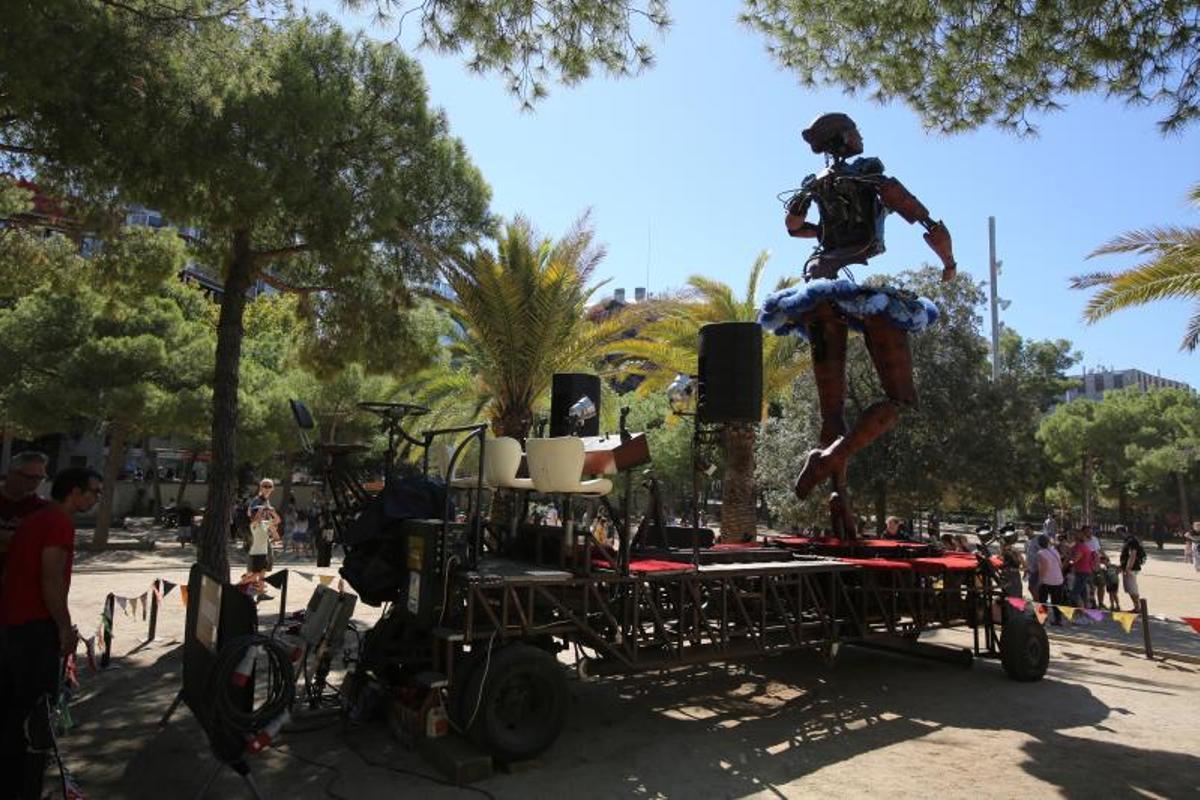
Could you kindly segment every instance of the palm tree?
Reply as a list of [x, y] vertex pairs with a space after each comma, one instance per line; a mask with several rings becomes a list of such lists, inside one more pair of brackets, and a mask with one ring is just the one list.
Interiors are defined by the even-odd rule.
[[[700, 276], [688, 278], [689, 291], [679, 298], [658, 303], [655, 310], [658, 318], [644, 326], [636, 339], [618, 343], [611, 348], [623, 354], [625, 370], [646, 376], [638, 392], [661, 391], [678, 373], [693, 374], [697, 371], [699, 351], [699, 329], [705, 324], [729, 321], [753, 321], [757, 320], [759, 283], [769, 257], [768, 252], [762, 252], [751, 267], [745, 298], [737, 299], [728, 285]], [[722, 485], [721, 535], [723, 542], [740, 540], [754, 532], [756, 519], [755, 486], [755, 465], [756, 425], [726, 424], [723, 430], [725, 469]], [[795, 380], [808, 370], [807, 346], [797, 337], [766, 336], [763, 345], [763, 416], [769, 402], [787, 392]], [[777, 284], [777, 290], [794, 285], [796, 279], [784, 279]]]
[[[1080, 289], [1101, 288], [1090, 299], [1084, 313], [1085, 319], [1091, 323], [1123, 309], [1167, 298], [1181, 298], [1197, 301], [1180, 348], [1193, 352], [1200, 343], [1200, 227], [1165, 226], [1136, 230], [1122, 234], [1089, 254], [1089, 258], [1101, 255], [1132, 253], [1149, 257], [1144, 263], [1121, 272], [1096, 272], [1071, 279], [1072, 288]], [[1189, 201], [1200, 210], [1200, 183], [1189, 192]]]
[[603, 249], [592, 244], [594, 236], [585, 215], [557, 242], [539, 236], [528, 220], [518, 217], [504, 227], [495, 251], [480, 249], [449, 258], [441, 269], [454, 297], [434, 296], [435, 302], [448, 313], [453, 322], [444, 360], [415, 377], [413, 386], [418, 397], [446, 417], [460, 421], [486, 418], [497, 436], [525, 437], [532, 423], [535, 408], [545, 401], [554, 373], [596, 368], [602, 349], [622, 337], [642, 310], [637, 307], [595, 323], [584, 315], [590, 298], [601, 284], [588, 284], [593, 271], [604, 256]]

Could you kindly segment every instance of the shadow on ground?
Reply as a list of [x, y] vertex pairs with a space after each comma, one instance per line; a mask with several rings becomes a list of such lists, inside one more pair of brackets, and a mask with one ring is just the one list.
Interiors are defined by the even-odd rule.
[[[1057, 658], [1047, 679], [1033, 685], [1010, 682], [996, 664], [979, 664], [972, 671], [846, 649], [834, 670], [807, 654], [570, 685], [573, 699], [567, 730], [533, 770], [495, 777], [477, 786], [498, 797], [737, 796], [760, 793], [785, 795], [778, 787], [838, 765], [843, 768], [815, 778], [811, 790], [837, 793], [884, 792], [912, 795], [914, 786], [960, 795], [972, 792], [969, 784], [945, 784], [950, 771], [985, 783], [998, 766], [1047, 782], [1067, 797], [1181, 796], [1195, 792], [1200, 760], [1193, 756], [1121, 745], [1112, 725], [1136, 712], [1102, 703], [1083, 683], [1103, 679], [1155, 701], [1192, 703], [1195, 695], [1174, 699], [1172, 685], [1150, 686], [1115, 669], [1110, 656]], [[65, 743], [67, 758], [93, 797], [159, 798], [168, 786], [172, 794], [192, 798], [215, 766], [201, 730], [183, 706], [164, 730], [156, 725], [181, 682], [179, 647], [154, 646], [152, 665], [118, 668], [92, 679], [92, 689], [77, 703], [75, 716], [82, 724]], [[422, 797], [461, 796], [465, 791], [438, 785], [403, 771], [433, 774], [430, 765], [392, 740], [381, 722], [350, 733], [334, 727], [288, 736], [280, 748], [252, 761], [265, 797], [393, 798], [400, 792], [420, 792]], [[249, 797], [236, 775], [226, 771], [207, 795], [213, 798]], [[872, 753], [871, 770], [859, 770], [851, 761]], [[880, 785], [881, 768], [896, 778], [896, 786]], [[1004, 750], [992, 752], [1003, 734]]]

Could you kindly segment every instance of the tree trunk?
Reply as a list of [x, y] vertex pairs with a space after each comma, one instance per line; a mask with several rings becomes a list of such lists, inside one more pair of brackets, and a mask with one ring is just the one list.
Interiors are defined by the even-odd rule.
[[1091, 506], [1092, 504], [1092, 460], [1089, 453], [1085, 450], [1082, 460], [1082, 485], [1081, 524], [1090, 524], [1092, 520]]
[[113, 423], [109, 432], [109, 449], [105, 462], [103, 478], [103, 491], [97, 507], [97, 514], [93, 539], [93, 543], [102, 545], [107, 543], [112, 522], [114, 501], [119, 476], [124, 457], [125, 443], [128, 431], [124, 425]]
[[152, 504], [151, 513], [156, 516], [162, 510], [162, 499], [161, 486], [159, 474], [159, 466], [158, 453], [150, 447], [150, 440], [148, 436], [143, 445], [145, 452], [147, 453], [150, 466], [152, 491]]
[[727, 423], [724, 427], [723, 434], [725, 457], [725, 471], [722, 481], [721, 542], [738, 542], [752, 540], [756, 532], [755, 483], [755, 447], [757, 428], [752, 424], [741, 424]]
[[282, 496], [278, 510], [281, 515], [285, 514], [289, 507], [292, 493], [293, 483], [294, 459], [292, 453], [285, 453], [283, 457], [283, 465], [284, 471], [281, 482], [281, 488]]
[[1118, 486], [1118, 522], [1123, 525], [1128, 525], [1129, 521], [1129, 502], [1128, 489], [1127, 484], [1123, 483]]
[[195, 451], [189, 453], [179, 476], [180, 483], [175, 498], [175, 504], [177, 508], [182, 504], [185, 494], [187, 488], [190, 484], [194, 470], [195, 458]]
[[875, 483], [874, 501], [875, 525], [876, 534], [882, 536], [886, 526], [887, 508], [887, 501], [888, 495], [886, 482], [881, 480]]
[[1185, 533], [1191, 530], [1191, 522], [1189, 505], [1183, 471], [1176, 472], [1181, 524]]
[[227, 548], [232, 510], [235, 498], [239, 371], [243, 333], [243, 321], [248, 291], [252, 282], [252, 261], [249, 231], [235, 231], [226, 273], [218, 322], [217, 343], [213, 384], [213, 410], [210, 464], [205, 514], [198, 544], [198, 561], [224, 579], [228, 574], [229, 566]]

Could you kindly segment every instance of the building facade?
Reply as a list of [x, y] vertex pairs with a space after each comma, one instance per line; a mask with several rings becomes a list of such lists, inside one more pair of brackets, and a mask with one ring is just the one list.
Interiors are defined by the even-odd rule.
[[1166, 378], [1135, 369], [1105, 370], [1086, 371], [1075, 379], [1079, 382], [1077, 386], [1067, 390], [1063, 399], [1067, 402], [1081, 398], [1100, 400], [1106, 391], [1135, 387], [1144, 392], [1159, 388], [1174, 388], [1189, 391], [1194, 391], [1187, 383]]

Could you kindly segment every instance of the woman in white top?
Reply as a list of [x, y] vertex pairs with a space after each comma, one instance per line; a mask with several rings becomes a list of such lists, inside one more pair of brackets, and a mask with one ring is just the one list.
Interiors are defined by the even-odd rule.
[[269, 505], [262, 505], [257, 508], [252, 515], [250, 524], [251, 542], [249, 550], [249, 573], [265, 573], [269, 567], [271, 541], [279, 539], [278, 528], [281, 516]]

